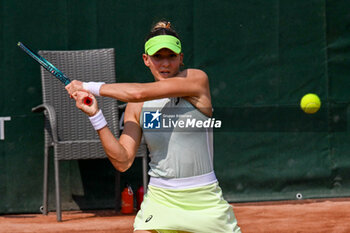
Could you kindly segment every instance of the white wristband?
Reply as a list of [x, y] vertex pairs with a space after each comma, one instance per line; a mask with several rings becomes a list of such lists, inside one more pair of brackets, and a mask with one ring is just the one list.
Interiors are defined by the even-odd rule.
[[84, 89], [90, 92], [94, 95], [96, 96], [100, 96], [100, 89], [103, 84], [105, 84], [105, 82], [83, 82], [83, 89]]
[[89, 119], [91, 123], [95, 130], [97, 130], [101, 129], [107, 125], [107, 123], [104, 116], [101, 109], [100, 111], [99, 109], [98, 113], [91, 117], [89, 117]]

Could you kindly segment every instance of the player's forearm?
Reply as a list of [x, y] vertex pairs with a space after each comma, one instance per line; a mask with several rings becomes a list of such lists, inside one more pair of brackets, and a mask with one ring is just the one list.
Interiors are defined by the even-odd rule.
[[126, 171], [132, 164], [134, 159], [133, 156], [129, 155], [128, 151], [126, 150], [114, 136], [108, 128], [109, 127], [104, 127], [104, 128], [98, 131], [99, 136], [106, 154], [114, 167], [119, 171], [122, 172]]
[[142, 102], [155, 99], [174, 97], [191, 96], [197, 96], [199, 92], [201, 86], [199, 86], [195, 83], [183, 82], [183, 78], [179, 79], [172, 78], [172, 79], [155, 82], [145, 83], [124, 83], [106, 84], [102, 85], [99, 92], [101, 96], [109, 97], [117, 99], [124, 102]]
[[145, 84], [135, 83], [116, 83], [112, 84], [105, 84], [101, 86], [100, 91], [100, 95], [102, 96], [114, 98], [124, 102], [140, 102], [144, 101], [144, 97], [143, 93], [144, 93], [147, 87]]

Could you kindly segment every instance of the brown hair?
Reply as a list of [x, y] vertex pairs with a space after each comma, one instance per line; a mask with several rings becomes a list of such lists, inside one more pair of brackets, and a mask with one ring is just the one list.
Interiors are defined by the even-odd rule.
[[179, 37], [175, 30], [172, 27], [170, 22], [168, 21], [164, 21], [164, 20], [156, 23], [152, 28], [150, 32], [146, 38], [145, 41], [147, 41], [151, 38], [160, 35], [170, 35], [175, 37], [179, 39]]

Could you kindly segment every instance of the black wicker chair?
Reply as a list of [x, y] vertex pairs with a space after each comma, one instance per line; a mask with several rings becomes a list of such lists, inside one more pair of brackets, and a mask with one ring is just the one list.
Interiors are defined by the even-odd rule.
[[[93, 159], [103, 159], [107, 158], [97, 134], [89, 122], [88, 117], [77, 109], [74, 103], [69, 97], [62, 83], [57, 80], [48, 72], [42, 68], [41, 69], [43, 100], [43, 104], [33, 108], [32, 112], [44, 112], [45, 119], [44, 136], [45, 134], [44, 164], [43, 205], [41, 208], [42, 214], [48, 214], [48, 174], [49, 148], [53, 146], [54, 152], [55, 182], [56, 192], [56, 207], [57, 221], [62, 221], [61, 212], [60, 190], [59, 179], [59, 161], [64, 160]], [[115, 66], [114, 49], [97, 49], [93, 50], [61, 51], [39, 51], [39, 54], [45, 58], [67, 75], [68, 77], [82, 81], [100, 81], [108, 83], [112, 83], [116, 82]], [[118, 114], [120, 107], [115, 99], [107, 98], [97, 97], [98, 102], [108, 123], [108, 127], [117, 138], [120, 132]], [[147, 176], [147, 149], [145, 144], [141, 144], [137, 156], [143, 158], [143, 173], [143, 185], [146, 187], [148, 181]], [[116, 209], [120, 204], [120, 174], [116, 170], [116, 190], [117, 200]]]

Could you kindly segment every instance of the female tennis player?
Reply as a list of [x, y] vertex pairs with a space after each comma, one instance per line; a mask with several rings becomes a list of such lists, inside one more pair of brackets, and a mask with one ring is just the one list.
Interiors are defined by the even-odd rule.
[[[224, 199], [213, 169], [213, 140], [212, 129], [183, 131], [174, 129], [162, 130], [158, 129], [157, 121], [162, 113], [166, 112], [168, 116], [178, 116], [177, 121], [183, 116], [205, 121], [212, 116], [212, 106], [208, 78], [205, 72], [197, 69], [191, 69], [179, 70], [183, 63], [183, 54], [181, 50], [181, 43], [177, 34], [172, 28], [169, 22], [161, 21], [153, 27], [145, 42], [145, 52], [142, 57], [145, 65], [149, 68], [156, 82], [146, 83], [120, 83], [110, 84], [91, 82], [85, 83], [75, 80], [65, 88], [76, 101], [76, 106], [88, 115], [93, 126], [97, 131], [105, 151], [112, 164], [118, 170], [124, 173], [132, 164], [143, 133], [150, 152], [150, 181], [140, 210], [137, 214], [134, 224], [134, 230], [139, 233], [144, 232], [193, 232], [197, 233], [240, 232], [232, 207]], [[114, 98], [128, 103], [125, 111], [124, 130], [118, 141], [111, 132], [94, 96], [101, 96]], [[93, 104], [89, 106], [83, 104], [83, 100], [87, 95], [93, 99]], [[145, 125], [146, 120], [150, 125]], [[154, 129], [146, 129], [150, 126]]]

